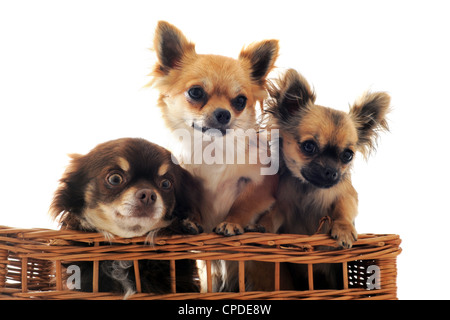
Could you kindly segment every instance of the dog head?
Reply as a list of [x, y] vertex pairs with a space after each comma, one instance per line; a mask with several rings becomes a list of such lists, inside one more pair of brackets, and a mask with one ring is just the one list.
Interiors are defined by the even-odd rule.
[[282, 152], [286, 165], [293, 175], [300, 179], [320, 188], [330, 188], [338, 184], [349, 171], [355, 152], [359, 151], [366, 157], [375, 147], [379, 130], [388, 130], [386, 118], [390, 103], [390, 96], [385, 92], [366, 93], [351, 106], [348, 113], [321, 106], [315, 104], [315, 95], [305, 79], [294, 70], [290, 69], [269, 90], [271, 97], [268, 111], [274, 116], [275, 126], [279, 128], [282, 141]]
[[161, 21], [157, 25], [154, 41], [154, 48], [158, 60], [152, 72], [153, 79], [151, 84], [160, 91], [159, 105], [163, 110], [163, 116], [168, 126], [172, 129], [191, 129], [214, 135], [225, 135], [227, 129], [244, 129], [255, 128], [255, 106], [257, 101], [261, 101], [266, 98], [266, 77], [273, 67], [278, 54], [278, 40], [271, 40], [256, 42], [242, 50], [237, 60], [227, 57], [215, 55], [202, 55], [196, 53], [194, 44], [188, 41], [181, 31], [167, 22]]
[[69, 229], [97, 231], [122, 237], [141, 236], [149, 232], [166, 227], [176, 218], [183, 218], [189, 211], [196, 210], [196, 195], [199, 194], [198, 185], [188, 172], [172, 162], [170, 152], [159, 146], [142, 139], [125, 138], [107, 142], [99, 145], [85, 155], [71, 155], [72, 159], [61, 180], [50, 208], [50, 214], [55, 219], [59, 217], [62, 228]]

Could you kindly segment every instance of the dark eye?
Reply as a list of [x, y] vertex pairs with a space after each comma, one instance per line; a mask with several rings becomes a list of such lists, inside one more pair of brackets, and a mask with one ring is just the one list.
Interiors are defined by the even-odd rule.
[[172, 183], [167, 179], [163, 179], [160, 184], [160, 187], [165, 190], [169, 190], [172, 186]]
[[344, 163], [348, 163], [353, 159], [354, 153], [352, 150], [348, 149], [345, 149], [340, 156], [342, 162]]
[[109, 175], [108, 174], [107, 179], [108, 183], [113, 186], [117, 186], [123, 183], [124, 180], [121, 174], [117, 173], [113, 173]]
[[307, 140], [300, 145], [302, 151], [307, 155], [311, 155], [315, 154], [318, 150], [317, 144], [313, 141], [309, 140]]
[[241, 111], [245, 108], [247, 100], [247, 99], [245, 96], [241, 95], [239, 95], [231, 101], [232, 105], [237, 111]]
[[190, 98], [196, 101], [199, 101], [203, 99], [206, 95], [206, 94], [203, 88], [196, 86], [194, 87], [193, 87], [188, 90], [188, 94]]

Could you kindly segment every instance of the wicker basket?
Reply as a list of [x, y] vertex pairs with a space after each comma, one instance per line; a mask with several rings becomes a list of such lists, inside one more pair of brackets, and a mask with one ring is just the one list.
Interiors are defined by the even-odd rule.
[[[138, 293], [131, 295], [127, 299], [396, 299], [397, 290], [396, 283], [397, 272], [396, 259], [401, 252], [399, 235], [360, 234], [358, 240], [351, 249], [323, 251], [315, 250], [319, 246], [335, 246], [335, 241], [324, 235], [303, 236], [299, 235], [248, 233], [239, 236], [225, 237], [214, 234], [202, 234], [194, 236], [155, 237], [153, 245], [148, 245], [144, 237], [129, 239], [118, 238], [107, 242], [102, 234], [71, 231], [59, 231], [44, 229], [19, 229], [0, 226], [0, 299], [124, 299], [121, 295], [105, 292], [98, 292], [98, 262], [104, 260], [132, 260], [136, 267], [139, 259], [170, 260], [170, 274], [172, 293], [163, 295], [140, 293], [140, 285], [139, 272], [136, 276], [136, 286]], [[208, 288], [211, 289], [210, 269], [212, 260], [226, 260], [239, 261], [239, 292], [176, 293], [175, 287], [175, 261], [181, 259], [206, 260], [208, 279]], [[82, 292], [64, 289], [61, 264], [65, 261], [93, 261], [93, 292]], [[245, 292], [245, 262], [250, 260], [274, 263], [275, 290], [267, 292], [257, 291]], [[287, 291], [279, 290], [280, 280], [280, 265], [283, 261], [308, 265], [309, 290], [301, 291]], [[314, 290], [313, 265], [320, 263], [342, 263], [344, 288], [340, 290]], [[372, 273], [368, 272], [367, 266], [376, 266], [379, 274], [378, 285], [372, 290], [368, 290], [367, 282], [371, 280]], [[72, 245], [78, 242], [85, 246]]]

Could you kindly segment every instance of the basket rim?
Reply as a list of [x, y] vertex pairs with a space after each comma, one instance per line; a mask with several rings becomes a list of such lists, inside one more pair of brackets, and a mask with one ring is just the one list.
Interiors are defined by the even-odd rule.
[[[204, 233], [197, 235], [185, 235], [155, 236], [151, 244], [146, 237], [106, 239], [103, 234], [70, 230], [34, 229], [20, 229], [0, 226], [0, 250], [5, 249], [22, 257], [50, 260], [71, 261], [138, 260], [144, 259], [159, 260], [179, 260], [183, 259], [204, 260], [222, 260], [245, 261], [255, 260], [267, 262], [320, 263], [341, 263], [361, 259], [394, 258], [402, 252], [400, 246], [401, 241], [400, 236], [393, 234], [359, 234], [357, 240], [350, 249], [338, 248], [335, 241], [329, 235], [319, 234], [311, 235], [256, 233], [246, 233], [241, 235], [226, 237], [212, 233]], [[330, 250], [315, 250], [315, 247], [330, 247]], [[82, 242], [83, 246], [75, 245]], [[164, 251], [164, 255], [159, 254]]]
[[[308, 245], [321, 245], [336, 246], [335, 242], [332, 238], [325, 234], [304, 235], [302, 234], [283, 234], [252, 232], [247, 232], [243, 234], [231, 236], [224, 236], [213, 233], [203, 233], [196, 235], [191, 235], [185, 234], [165, 236], [156, 235], [152, 243], [156, 245], [171, 245], [183, 243], [198, 244], [198, 245], [220, 243], [228, 243], [232, 246], [238, 246], [250, 243], [265, 243], [268, 245], [300, 244], [304, 243]], [[7, 237], [10, 241], [12, 235], [22, 239], [36, 240], [43, 239], [68, 240], [77, 242], [96, 243], [100, 243], [107, 242], [111, 244], [149, 243], [149, 238], [145, 236], [129, 238], [116, 237], [110, 238], [101, 233], [95, 232], [88, 232], [73, 230], [61, 230], [42, 228], [17, 228], [0, 225], [0, 237]], [[375, 233], [360, 233], [354, 245], [366, 244], [372, 242], [381, 242], [397, 240], [400, 241], [400, 236], [396, 234], [383, 233], [379, 234]]]

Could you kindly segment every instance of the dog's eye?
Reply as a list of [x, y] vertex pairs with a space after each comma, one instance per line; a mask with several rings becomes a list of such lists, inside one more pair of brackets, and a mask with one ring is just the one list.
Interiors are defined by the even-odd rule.
[[311, 155], [315, 154], [318, 150], [317, 144], [314, 141], [308, 140], [300, 144], [300, 146], [302, 151], [307, 155]]
[[122, 176], [118, 173], [113, 173], [109, 175], [108, 174], [107, 180], [109, 184], [113, 186], [117, 186], [123, 183], [124, 180]]
[[343, 151], [340, 157], [342, 162], [345, 163], [349, 163], [353, 158], [354, 154], [352, 150], [348, 149], [347, 149]]
[[172, 186], [172, 183], [167, 179], [163, 179], [160, 184], [160, 187], [165, 190], [169, 190]]
[[199, 101], [203, 99], [206, 95], [206, 94], [203, 88], [196, 86], [194, 87], [193, 87], [188, 90], [188, 94], [190, 98], [196, 101]]
[[245, 96], [241, 95], [239, 95], [231, 101], [232, 106], [238, 111], [242, 111], [245, 107], [246, 105], [247, 99]]

